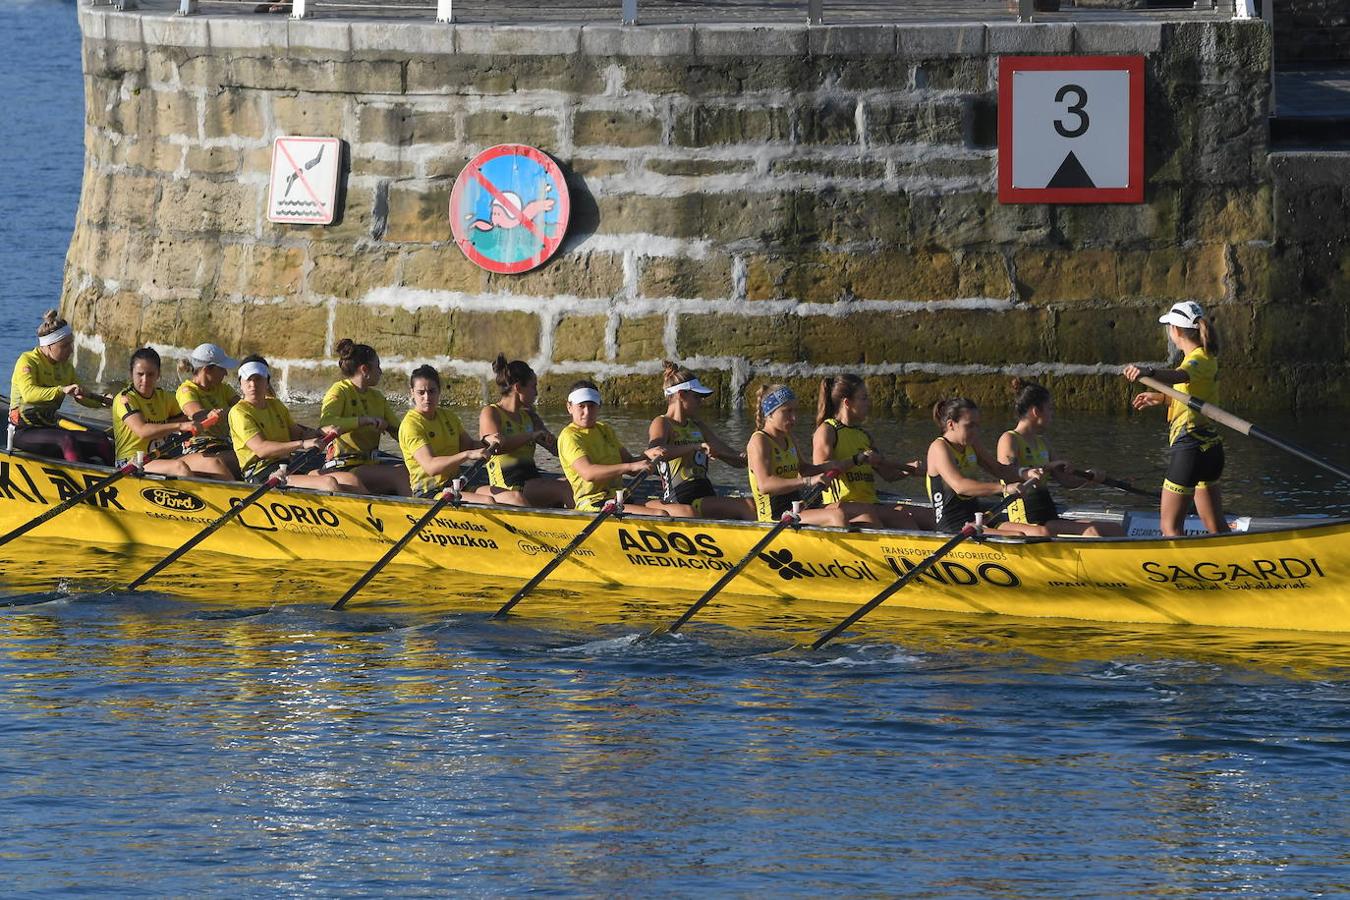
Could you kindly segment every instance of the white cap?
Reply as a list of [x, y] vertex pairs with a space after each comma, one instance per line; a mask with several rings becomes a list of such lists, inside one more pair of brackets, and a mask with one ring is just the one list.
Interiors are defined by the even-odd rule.
[[665, 388], [663, 393], [667, 396], [672, 396], [681, 391], [688, 390], [700, 395], [707, 396], [714, 393], [713, 389], [703, 385], [697, 376], [687, 381], [674, 385]]
[[238, 375], [241, 383], [255, 375], [260, 375], [266, 378], [270, 378], [270, 370], [264, 363], [256, 361], [251, 361], [242, 365], [239, 369]]
[[1199, 320], [1204, 317], [1204, 309], [1195, 301], [1184, 301], [1176, 304], [1165, 314], [1158, 319], [1159, 324], [1168, 324], [1187, 329], [1195, 329]]
[[602, 401], [601, 396], [598, 390], [592, 388], [580, 387], [570, 392], [567, 398], [568, 403], [573, 404], [579, 404], [589, 402], [596, 404], [598, 406], [602, 405]]
[[201, 343], [189, 354], [189, 361], [194, 368], [200, 368], [212, 365], [227, 369], [236, 367], [239, 362], [227, 356], [221, 347], [212, 343]]
[[[522, 213], [524, 205], [520, 196], [514, 192], [510, 191], [501, 191], [501, 199], [494, 198], [491, 205], [502, 208], [510, 217], [515, 218], [519, 217]], [[511, 205], [501, 202], [504, 198]]]

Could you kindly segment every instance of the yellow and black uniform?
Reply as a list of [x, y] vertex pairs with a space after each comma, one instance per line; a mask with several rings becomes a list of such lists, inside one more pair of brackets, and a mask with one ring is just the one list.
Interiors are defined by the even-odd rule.
[[612, 428], [603, 422], [599, 422], [589, 428], [580, 428], [574, 423], [570, 423], [558, 434], [558, 449], [563, 471], [572, 489], [575, 509], [582, 511], [599, 511], [606, 501], [614, 497], [619, 478], [600, 482], [591, 482], [584, 479], [575, 471], [574, 464], [577, 459], [584, 457], [593, 465], [617, 465], [623, 463], [621, 443]]
[[383, 433], [369, 425], [357, 427], [358, 419], [379, 417], [392, 427], [398, 423], [398, 419], [384, 394], [374, 388], [360, 389], [347, 378], [333, 384], [326, 393], [321, 404], [320, 427], [335, 426], [342, 430], [342, 434], [328, 445], [326, 461], [321, 471], [343, 471], [371, 463]]
[[[661, 500], [666, 503], [691, 505], [697, 513], [701, 513], [701, 503], [704, 498], [715, 495], [716, 491], [707, 474], [709, 458], [707, 452], [701, 447], [688, 456], [657, 461], [657, 471], [661, 484]], [[667, 445], [704, 444], [704, 438], [701, 424], [692, 420], [681, 423], [664, 416], [667, 426]]]
[[[231, 409], [228, 417], [231, 439], [244, 479], [251, 482], [265, 481], [284, 460], [274, 460], [258, 457], [246, 444], [251, 438], [259, 435], [270, 442], [288, 442], [292, 440], [293, 420], [284, 404], [275, 397], [268, 397], [262, 407], [257, 407], [246, 401], [239, 402]], [[299, 469], [291, 468], [292, 474], [302, 474], [313, 469], [313, 465], [305, 465]]]
[[[180, 408], [185, 408], [188, 403], [199, 403], [207, 413], [217, 408], [228, 412], [239, 399], [239, 394], [227, 383], [223, 381], [213, 389], [207, 389], [189, 379], [180, 384], [175, 394], [175, 398]], [[193, 436], [183, 444], [184, 453], [213, 452], [228, 446], [230, 439], [229, 422], [226, 418], [204, 433]]]
[[[757, 520], [763, 522], [779, 522], [784, 513], [790, 510], [793, 502], [801, 499], [800, 490], [773, 496], [761, 491], [752, 465], [748, 469], [749, 485], [755, 505]], [[790, 479], [800, 477], [799, 457], [795, 442], [791, 436], [787, 436], [785, 445], [781, 446], [766, 432], [756, 431], [765, 436], [770, 446], [770, 473], [779, 478]]]
[[[1197, 487], [1204, 488], [1219, 480], [1224, 468], [1225, 458], [1222, 438], [1210, 420], [1180, 401], [1172, 399], [1168, 408], [1170, 458], [1163, 489], [1182, 495], [1192, 495]], [[1175, 389], [1203, 401], [1218, 402], [1218, 361], [1206, 352], [1202, 346], [1186, 354], [1178, 369], [1188, 374], [1189, 382], [1174, 384]]]
[[131, 414], [140, 413], [146, 424], [163, 424], [182, 414], [175, 396], [164, 389], [156, 388], [150, 398], [144, 397], [130, 386], [116, 395], [112, 408], [115, 464], [119, 466], [130, 460], [139, 452], [147, 452], [157, 447], [163, 442], [163, 438], [152, 441], [139, 436], [124, 422]]
[[[930, 500], [933, 504], [938, 532], [957, 533], [968, 523], [974, 520], [976, 514], [981, 508], [978, 498], [965, 496], [948, 487], [940, 475], [930, 471], [927, 477], [927, 488]], [[980, 467], [973, 445], [967, 445], [959, 450], [944, 438], [940, 438], [949, 453], [958, 472], [966, 478], [977, 479]]]
[[[526, 482], [540, 476], [540, 471], [534, 459], [535, 445], [532, 440], [511, 451], [500, 453], [491, 457], [487, 464], [490, 486], [508, 490], [522, 490]], [[514, 415], [497, 404], [491, 404], [497, 413], [500, 424], [499, 437], [504, 439], [534, 431], [533, 420], [528, 411], [523, 409]]]
[[[1057, 506], [1048, 488], [1040, 485], [1015, 500], [1007, 509], [1008, 522], [1041, 525], [1060, 517]], [[1021, 468], [1047, 468], [1051, 460], [1048, 446], [1042, 435], [1036, 435], [1033, 441], [1029, 441], [1018, 431], [1010, 430], [1015, 450], [1014, 464]]]
[[[876, 476], [873, 466], [867, 464], [855, 465], [833, 480], [823, 494], [825, 503], [846, 502], [877, 503]], [[823, 422], [835, 430], [836, 437], [831, 459], [841, 461], [852, 462], [859, 453], [873, 448], [873, 443], [869, 433], [864, 429], [854, 426], [845, 425], [835, 418], [828, 418]]]
[[404, 418], [399, 429], [399, 446], [409, 473], [410, 483], [414, 496], [423, 497], [434, 495], [444, 489], [458, 474], [459, 466], [439, 475], [428, 474], [415, 459], [416, 450], [426, 446], [435, 457], [451, 456], [461, 452], [464, 427], [458, 416], [448, 409], [438, 407], [430, 418], [413, 409]]
[[[12, 377], [10, 395], [11, 408], [10, 421], [17, 426], [42, 427], [59, 427], [57, 412], [65, 398], [63, 386], [78, 383], [73, 364], [69, 361], [55, 362], [37, 348], [20, 355], [16, 361]], [[101, 405], [98, 401], [87, 398], [77, 401], [83, 406], [95, 408]]]

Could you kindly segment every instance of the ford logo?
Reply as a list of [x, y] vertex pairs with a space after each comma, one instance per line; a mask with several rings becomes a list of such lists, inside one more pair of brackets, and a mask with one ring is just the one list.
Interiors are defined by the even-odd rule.
[[193, 512], [201, 510], [206, 506], [205, 502], [193, 495], [176, 489], [152, 487], [141, 490], [141, 495], [150, 502], [162, 508], [179, 512]]

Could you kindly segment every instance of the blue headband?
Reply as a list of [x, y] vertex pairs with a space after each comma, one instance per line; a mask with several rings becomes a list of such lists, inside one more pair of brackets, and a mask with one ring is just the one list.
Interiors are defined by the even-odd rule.
[[767, 394], [761, 401], [761, 413], [766, 419], [782, 406], [797, 399], [795, 394], [789, 387], [781, 387]]

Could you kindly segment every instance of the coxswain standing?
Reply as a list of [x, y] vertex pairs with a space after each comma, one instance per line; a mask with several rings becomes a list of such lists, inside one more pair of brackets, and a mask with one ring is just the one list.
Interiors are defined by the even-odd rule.
[[62, 458], [69, 462], [98, 462], [110, 466], [114, 460], [113, 444], [108, 434], [98, 430], [71, 430], [60, 427], [57, 413], [64, 399], [69, 396], [82, 406], [96, 408], [109, 406], [109, 399], [80, 384], [70, 361], [74, 348], [74, 334], [69, 324], [54, 309], [47, 311], [37, 330], [38, 347], [20, 355], [15, 363], [11, 385], [9, 424], [14, 427], [13, 445], [16, 449], [51, 458]]
[[[1170, 460], [1160, 499], [1161, 530], [1166, 537], [1183, 535], [1186, 516], [1193, 498], [1197, 513], [1211, 534], [1225, 533], [1229, 530], [1223, 512], [1219, 481], [1225, 466], [1224, 441], [1211, 421], [1180, 401], [1172, 400], [1168, 406]], [[1161, 369], [1133, 364], [1124, 369], [1124, 377], [1133, 383], [1141, 376], [1151, 377], [1199, 400], [1218, 402], [1218, 368], [1219, 336], [1198, 302], [1186, 301], [1176, 304], [1158, 320], [1166, 329], [1168, 339], [1185, 355], [1176, 369]], [[1134, 396], [1133, 409], [1140, 410], [1168, 403], [1168, 398], [1159, 392], [1147, 391]]]

